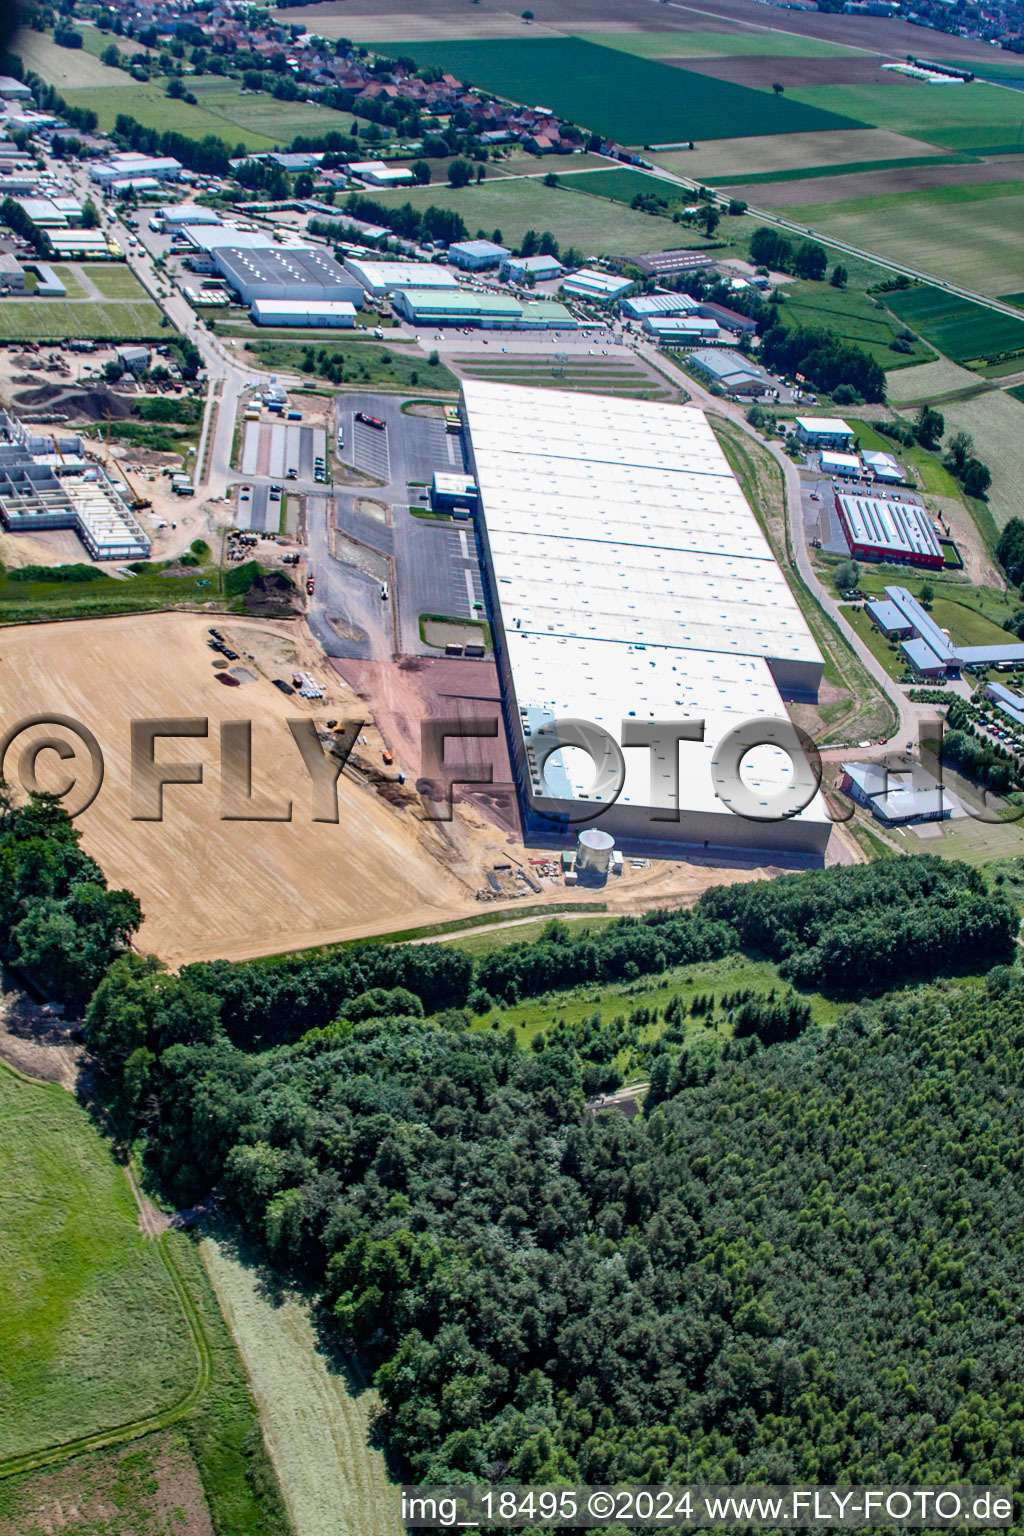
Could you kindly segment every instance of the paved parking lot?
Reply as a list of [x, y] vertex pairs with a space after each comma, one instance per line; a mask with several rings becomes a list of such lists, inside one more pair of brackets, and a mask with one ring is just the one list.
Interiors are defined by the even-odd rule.
[[389, 433], [357, 421], [351, 412], [346, 437], [351, 446], [351, 460], [355, 467], [365, 471], [386, 484], [391, 481], [391, 469], [388, 437]]
[[241, 465], [241, 472], [248, 475], [273, 477], [282, 480], [287, 477], [289, 469], [295, 469], [299, 481], [313, 480], [314, 458], [318, 455], [326, 459], [326, 435], [323, 429], [278, 422], [247, 422], [245, 426]]

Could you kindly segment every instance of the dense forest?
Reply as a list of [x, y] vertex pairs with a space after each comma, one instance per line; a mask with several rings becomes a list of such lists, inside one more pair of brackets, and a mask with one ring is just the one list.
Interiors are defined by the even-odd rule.
[[[710, 890], [693, 913], [653, 913], [580, 935], [552, 923], [541, 940], [470, 957], [450, 947], [369, 945], [285, 962], [194, 965], [175, 978], [136, 954], [115, 959], [87, 1012], [87, 1040], [103, 1066], [110, 1110], [142, 1150], [150, 1177], [181, 1202], [216, 1189], [277, 1265], [300, 1271], [321, 1295], [325, 1324], [373, 1370], [384, 1402], [386, 1440], [413, 1479], [740, 1482], [1009, 1479], [1024, 1448], [1024, 1387], [1014, 1366], [1024, 1348], [1024, 1269], [1019, 1262], [1024, 1136], [1017, 1107], [1024, 1071], [1024, 981], [1011, 966], [1018, 916], [965, 865], [921, 857]], [[510, 1027], [470, 1028], [470, 1004], [691, 966], [736, 948], [774, 958], [782, 975], [860, 1000], [826, 1033], [793, 990], [723, 997], [732, 1032], [693, 1026], [712, 1000], [697, 996], [687, 1009], [668, 987], [658, 1029], [643, 1038], [651, 1088], [639, 1119], [586, 1107], [603, 1068], [652, 1015], [555, 1023], [521, 1050]], [[988, 968], [986, 982], [947, 983], [866, 1003], [864, 993], [916, 977]]]
[[[275, 1264], [300, 1275], [320, 1296], [323, 1326], [362, 1358], [382, 1393], [386, 1442], [409, 1478], [430, 1481], [867, 1482], [1013, 1481], [1024, 1447], [1024, 1181], [1024, 979], [1013, 965], [1018, 914], [969, 867], [933, 858], [904, 859], [711, 889], [692, 912], [656, 912], [581, 932], [553, 922], [538, 941], [469, 956], [453, 946], [366, 944], [283, 961], [192, 965], [176, 975], [125, 947], [140, 915], [129, 893], [109, 891], [60, 809], [43, 798], [0, 819], [2, 954], [76, 1003], [93, 989], [84, 1024], [111, 1122], [142, 1157], [149, 1179], [182, 1204], [214, 1190]], [[509, 1015], [479, 1028], [493, 1004], [657, 976], [661, 1003], [603, 1023], [599, 1010], [574, 1024], [552, 1003], [550, 1024], [521, 1049]], [[778, 984], [682, 998], [671, 979], [735, 950], [774, 961]], [[636, 1120], [587, 1105], [628, 1045], [651, 1085]], [[821, 1029], [798, 990], [809, 985], [851, 1001], [833, 1028]], [[931, 984], [877, 998], [878, 991], [927, 977]]]

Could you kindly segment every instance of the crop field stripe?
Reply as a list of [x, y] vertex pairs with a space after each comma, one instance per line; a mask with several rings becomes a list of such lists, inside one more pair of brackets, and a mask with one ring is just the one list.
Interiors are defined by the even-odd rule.
[[[882, 159], [794, 168], [784, 170], [722, 176], [710, 174], [701, 179], [714, 187], [727, 188], [731, 186], [765, 184], [839, 176], [909, 168], [978, 163], [978, 156], [963, 153], [955, 154]], [[564, 183], [568, 178], [560, 178]]]
[[413, 57], [419, 65], [435, 65], [518, 103], [543, 103], [564, 118], [628, 144], [717, 139], [862, 127], [864, 122], [817, 105], [811, 107], [791, 96], [756, 90], [582, 40], [539, 37], [491, 41], [415, 42], [392, 43], [386, 51]]
[[999, 353], [1024, 351], [1024, 315], [1019, 321], [934, 287], [920, 287], [898, 290], [886, 295], [886, 303], [900, 317], [955, 362], [967, 362]]
[[853, 57], [867, 50], [802, 35], [766, 29], [762, 31], [731, 33], [688, 31], [659, 32], [585, 33], [576, 34], [586, 41], [645, 58], [708, 58], [750, 56], [805, 57]]

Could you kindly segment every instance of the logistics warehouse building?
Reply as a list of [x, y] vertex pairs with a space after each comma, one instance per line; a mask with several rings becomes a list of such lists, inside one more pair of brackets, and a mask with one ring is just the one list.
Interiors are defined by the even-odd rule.
[[[625, 788], [596, 824], [619, 838], [820, 861], [831, 830], [819, 797], [791, 819], [745, 819], [729, 808], [730, 786], [716, 764], [716, 748], [729, 731], [750, 721], [786, 719], [783, 696], [814, 698], [824, 669], [821, 654], [703, 413], [692, 408], [467, 381], [462, 386], [472, 472], [480, 493], [478, 528], [490, 594], [510, 748], [528, 826], [551, 825], [543, 817], [586, 814], [594, 766], [582, 752], [557, 752], [538, 776], [535, 750], [546, 725], [569, 717], [594, 722], [618, 742], [624, 725], [704, 719], [705, 741], [678, 743], [678, 793], [672, 795], [675, 742], [658, 741], [654, 779], [649, 748], [625, 748]], [[743, 777], [764, 804], [783, 787], [792, 770], [777, 748], [766, 745], [749, 754]], [[655, 805], [667, 819], [651, 820]]]

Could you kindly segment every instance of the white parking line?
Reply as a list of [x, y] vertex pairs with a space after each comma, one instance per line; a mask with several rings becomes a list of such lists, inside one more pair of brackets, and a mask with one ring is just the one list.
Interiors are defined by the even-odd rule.
[[471, 556], [468, 545], [467, 534], [465, 529], [459, 529], [459, 537], [462, 556], [467, 559]]
[[474, 604], [476, 599], [471, 570], [467, 569], [464, 574], [465, 574], [466, 585], [468, 597], [469, 612], [472, 616]]

